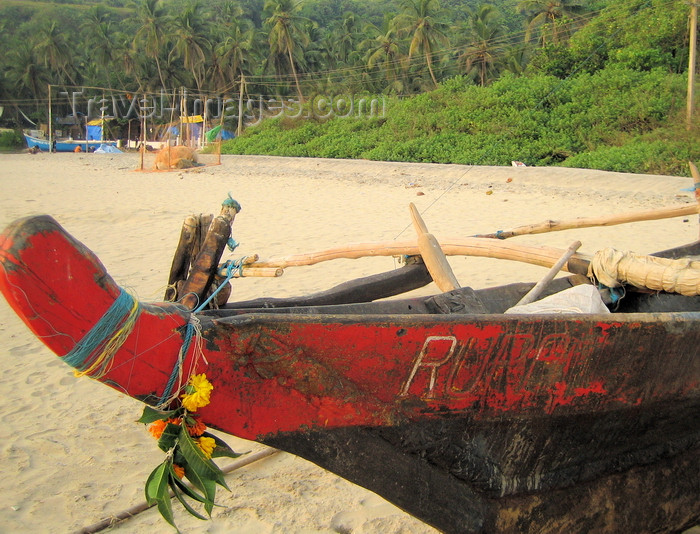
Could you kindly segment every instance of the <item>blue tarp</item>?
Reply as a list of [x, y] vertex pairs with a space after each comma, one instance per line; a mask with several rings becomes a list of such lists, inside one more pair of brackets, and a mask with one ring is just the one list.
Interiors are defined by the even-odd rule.
[[102, 126], [98, 125], [87, 125], [87, 140], [102, 140]]
[[[197, 123], [191, 123], [189, 124], [185, 124], [184, 127], [186, 130], [187, 138], [197, 140], [201, 137], [202, 128], [201, 124]], [[169, 131], [170, 135], [176, 137], [180, 134], [180, 130], [178, 126], [170, 126]]]
[[102, 144], [93, 152], [96, 153], [122, 153], [122, 151], [117, 148], [116, 147], [111, 145]]

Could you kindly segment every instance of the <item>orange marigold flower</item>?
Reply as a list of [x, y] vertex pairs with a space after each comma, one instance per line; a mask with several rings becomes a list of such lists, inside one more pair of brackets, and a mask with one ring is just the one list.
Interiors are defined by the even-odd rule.
[[216, 443], [213, 438], [205, 437], [201, 437], [196, 440], [197, 445], [207, 458], [211, 458], [212, 453], [216, 447]]
[[193, 426], [187, 425], [187, 429], [191, 437], [196, 437], [201, 436], [206, 430], [206, 425], [200, 421], [196, 421]]
[[167, 423], [169, 423], [177, 425], [181, 425], [182, 419], [183, 418], [179, 417], [177, 418], [171, 418], [167, 420]]
[[178, 478], [182, 479], [185, 473], [185, 472], [184, 468], [176, 464], [173, 464], [173, 469]]
[[154, 438], [160, 439], [165, 428], [167, 423], [163, 420], [156, 420], [148, 425], [147, 428]]

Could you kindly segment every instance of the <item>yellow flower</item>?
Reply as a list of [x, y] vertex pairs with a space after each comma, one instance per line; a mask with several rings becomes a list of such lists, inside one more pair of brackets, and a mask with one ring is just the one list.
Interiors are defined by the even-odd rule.
[[198, 446], [203, 453], [207, 458], [211, 458], [212, 453], [216, 446], [216, 442], [213, 438], [207, 437], [201, 437], [196, 440]]
[[195, 412], [198, 408], [206, 406], [210, 403], [210, 395], [213, 388], [212, 384], [206, 379], [206, 374], [203, 373], [198, 375], [192, 375], [186, 388], [186, 392], [182, 397], [182, 405], [190, 412]]

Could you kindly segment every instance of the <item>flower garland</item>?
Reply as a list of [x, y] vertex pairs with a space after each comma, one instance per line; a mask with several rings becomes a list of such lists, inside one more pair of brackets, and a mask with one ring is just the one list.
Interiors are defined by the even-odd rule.
[[[163, 518], [175, 528], [169, 489], [188, 512], [199, 519], [206, 520], [207, 518], [195, 510], [186, 498], [194, 500], [202, 504], [209, 517], [214, 505], [217, 484], [228, 489], [221, 470], [211, 459], [218, 457], [227, 457], [236, 458], [242, 455], [235, 452], [219, 438], [206, 432], [207, 426], [198, 419], [197, 409], [209, 405], [213, 386], [206, 377], [206, 373], [192, 375], [181, 396], [181, 405], [173, 410], [163, 411], [147, 406], [138, 422], [146, 424], [149, 432], [157, 439], [159, 448], [166, 453], [166, 458], [148, 477], [145, 488], [145, 494], [148, 505], [156, 505]], [[185, 478], [191, 483], [192, 488], [184, 482]]]

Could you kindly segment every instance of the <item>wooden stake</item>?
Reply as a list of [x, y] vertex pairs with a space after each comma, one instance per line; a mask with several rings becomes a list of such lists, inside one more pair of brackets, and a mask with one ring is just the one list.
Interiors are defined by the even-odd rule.
[[689, 47], [688, 85], [687, 96], [686, 130], [691, 130], [693, 122], [692, 120], [695, 104], [695, 82], [696, 72], [697, 30], [698, 8], [697, 0], [691, 0], [690, 24]]
[[429, 233], [426, 225], [414, 204], [410, 202], [409, 206], [414, 227], [418, 235], [418, 248], [425, 264], [435, 283], [442, 292], [446, 292], [451, 291], [460, 287], [459, 283], [456, 278], [439, 243], [433, 235]]
[[209, 226], [206, 237], [193, 264], [187, 279], [178, 293], [182, 295], [181, 303], [190, 309], [196, 308], [199, 303], [203, 302], [216, 273], [221, 256], [231, 234], [231, 227], [240, 207], [236, 205], [232, 206], [224, 204], [219, 216], [215, 217]]
[[198, 229], [198, 221], [196, 216], [190, 215], [184, 220], [179, 241], [176, 251], [174, 255], [164, 299], [166, 301], [173, 302], [177, 300], [177, 282], [184, 280], [187, 278], [191, 261], [193, 257], [193, 249]]
[[519, 305], [523, 305], [528, 304], [537, 300], [546, 287], [561, 270], [564, 265], [581, 246], [581, 241], [575, 241], [552, 267], [544, 277], [516, 304]]
[[481, 238], [493, 238], [504, 239], [516, 236], [551, 232], [577, 228], [583, 228], [601, 226], [611, 226], [634, 222], [657, 220], [690, 215], [696, 213], [696, 206], [680, 205], [682, 206], [672, 206], [653, 210], [630, 212], [623, 213], [605, 217], [587, 218], [580, 218], [562, 221], [550, 220], [539, 223], [521, 226], [509, 230], [474, 236]]

